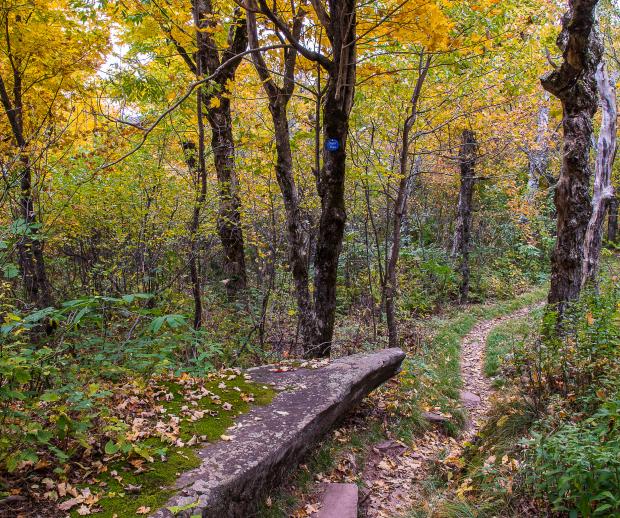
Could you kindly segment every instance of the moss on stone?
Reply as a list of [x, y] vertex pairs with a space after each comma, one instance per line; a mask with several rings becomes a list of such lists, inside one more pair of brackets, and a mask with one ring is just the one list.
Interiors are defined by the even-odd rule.
[[[220, 398], [214, 402], [210, 397], [203, 397], [193, 405], [184, 398], [182, 386], [178, 383], [168, 382], [162, 384], [174, 397], [163, 403], [167, 416], [175, 415], [181, 417], [183, 407], [188, 404], [194, 410], [211, 411], [198, 420], [180, 419], [179, 437], [185, 444], [195, 436], [198, 442], [192, 446], [177, 447], [152, 437], [137, 445], [153, 455], [153, 462], [145, 461], [139, 465], [143, 472], [127, 459], [110, 463], [106, 471], [96, 478], [95, 483], [89, 485], [91, 492], [99, 495], [100, 499], [97, 504], [102, 510], [95, 515], [104, 518], [119, 518], [136, 515], [137, 510], [141, 508], [150, 508], [150, 513], [162, 507], [174, 492], [171, 487], [180, 474], [199, 466], [200, 460], [196, 452], [207, 441], [211, 442], [219, 439], [234, 422], [235, 418], [249, 410], [252, 405], [266, 405], [273, 399], [275, 392], [270, 388], [253, 383], [240, 376], [231, 379], [219, 376], [205, 383], [204, 388]], [[230, 410], [223, 410], [224, 402], [231, 405]], [[72, 516], [79, 516], [74, 508]]]

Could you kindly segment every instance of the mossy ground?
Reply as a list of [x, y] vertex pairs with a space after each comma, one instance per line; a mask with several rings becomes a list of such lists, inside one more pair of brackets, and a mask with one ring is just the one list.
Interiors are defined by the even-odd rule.
[[[203, 438], [191, 446], [186, 445], [179, 447], [171, 445], [158, 438], [150, 437], [140, 444], [145, 450], [153, 453], [153, 462], [138, 458], [112, 461], [106, 466], [107, 470], [97, 476], [89, 486], [93, 494], [98, 494], [100, 498], [96, 505], [102, 510], [94, 515], [104, 518], [135, 516], [138, 510], [149, 508], [151, 512], [165, 504], [174, 491], [169, 489], [171, 485], [181, 473], [198, 466], [200, 461], [196, 451], [206, 441], [217, 441], [234, 422], [235, 418], [249, 410], [251, 405], [265, 405], [271, 401], [275, 393], [270, 388], [247, 381], [240, 375], [231, 380], [216, 378], [203, 384], [204, 388], [219, 398], [219, 405], [210, 397], [204, 397], [196, 401], [196, 405], [192, 405], [192, 410], [208, 411], [203, 417], [194, 421], [181, 418], [178, 437], [184, 443], [191, 442], [192, 437]], [[182, 385], [171, 381], [163, 385], [174, 398], [163, 403], [167, 416], [181, 416], [183, 407], [188, 405]], [[231, 404], [231, 410], [223, 410], [223, 403]], [[71, 516], [79, 516], [75, 508]]]

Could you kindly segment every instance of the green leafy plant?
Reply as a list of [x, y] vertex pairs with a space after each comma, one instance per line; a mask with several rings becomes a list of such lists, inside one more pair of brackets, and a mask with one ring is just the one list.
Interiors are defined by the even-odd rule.
[[533, 439], [524, 442], [530, 448], [527, 481], [532, 488], [535, 494], [548, 500], [555, 512], [567, 512], [571, 516], [616, 516], [620, 511], [620, 400], [613, 400], [605, 403], [593, 416], [578, 423], [567, 423], [548, 435], [543, 430], [533, 434]]

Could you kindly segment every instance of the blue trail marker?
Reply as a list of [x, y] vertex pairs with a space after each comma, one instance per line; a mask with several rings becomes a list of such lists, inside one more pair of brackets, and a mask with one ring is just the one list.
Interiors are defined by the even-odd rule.
[[338, 139], [332, 138], [328, 138], [325, 143], [325, 147], [328, 151], [333, 152], [337, 152], [340, 148], [340, 143]]

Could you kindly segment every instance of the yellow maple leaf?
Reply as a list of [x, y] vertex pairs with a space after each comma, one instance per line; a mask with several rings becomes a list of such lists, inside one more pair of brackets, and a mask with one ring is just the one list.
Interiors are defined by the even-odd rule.
[[219, 98], [217, 97], [213, 97], [210, 101], [210, 107], [213, 108], [219, 108], [221, 104], [221, 102]]

